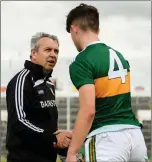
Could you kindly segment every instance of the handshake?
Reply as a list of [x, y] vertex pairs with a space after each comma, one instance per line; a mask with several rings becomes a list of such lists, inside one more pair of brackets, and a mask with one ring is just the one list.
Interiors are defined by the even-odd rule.
[[55, 134], [57, 138], [57, 146], [56, 147], [61, 149], [66, 148], [68, 147], [71, 141], [72, 137], [72, 131], [64, 130], [57, 130], [55, 133]]

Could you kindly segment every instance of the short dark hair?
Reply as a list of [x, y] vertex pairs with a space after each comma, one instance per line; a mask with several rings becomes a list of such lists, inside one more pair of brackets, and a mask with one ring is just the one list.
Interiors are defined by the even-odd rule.
[[89, 29], [90, 29], [95, 32], [97, 32], [99, 28], [99, 13], [97, 9], [93, 6], [81, 3], [80, 5], [70, 11], [67, 17], [66, 24], [66, 29], [69, 34], [70, 32], [70, 28], [72, 24], [74, 21], [79, 25], [81, 29], [85, 31]]

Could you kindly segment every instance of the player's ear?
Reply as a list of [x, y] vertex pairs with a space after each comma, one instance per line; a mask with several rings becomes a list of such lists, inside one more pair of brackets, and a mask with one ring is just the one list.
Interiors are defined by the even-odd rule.
[[74, 33], [78, 33], [79, 27], [78, 25], [71, 25], [71, 29]]
[[75, 32], [75, 30], [74, 25], [71, 25], [71, 31], [74, 32]]

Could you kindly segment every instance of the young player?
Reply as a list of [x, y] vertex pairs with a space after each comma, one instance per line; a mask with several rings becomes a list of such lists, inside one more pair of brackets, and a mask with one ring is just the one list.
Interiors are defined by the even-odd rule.
[[99, 15], [98, 11], [95, 7], [84, 4], [81, 4], [70, 11], [67, 17], [66, 26], [67, 32], [71, 34], [72, 39], [78, 51], [80, 52], [73, 61], [69, 67], [71, 80], [79, 92], [80, 107], [75, 124], [71, 143], [69, 147], [67, 158], [67, 162], [76, 161], [76, 155], [85, 140], [85, 150], [86, 162], [97, 162], [122, 161], [126, 162], [131, 161], [145, 162], [147, 158], [147, 151], [143, 135], [141, 131], [141, 125], [135, 117], [133, 113], [131, 103], [130, 80], [130, 68], [128, 63], [120, 52], [105, 44], [100, 42], [98, 35], [99, 33]]

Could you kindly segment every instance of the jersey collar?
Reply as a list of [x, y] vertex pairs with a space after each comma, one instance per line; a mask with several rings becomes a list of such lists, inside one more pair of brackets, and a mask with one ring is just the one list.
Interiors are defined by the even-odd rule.
[[101, 43], [101, 41], [96, 41], [89, 43], [83, 50], [78, 53], [79, 54], [84, 51], [87, 47], [94, 44]]
[[[89, 43], [86, 47], [87, 47], [94, 44], [101, 43], [101, 41], [95, 41], [91, 43]], [[85, 48], [85, 49], [86, 49], [87, 48]]]

